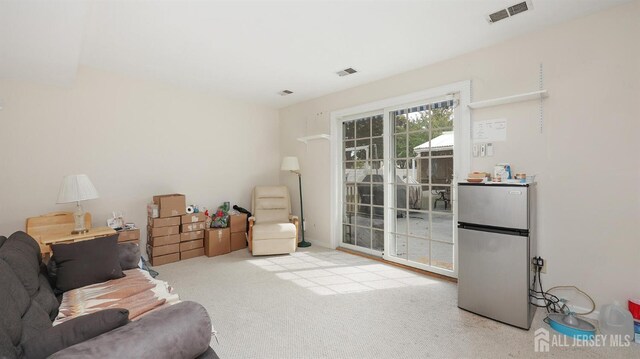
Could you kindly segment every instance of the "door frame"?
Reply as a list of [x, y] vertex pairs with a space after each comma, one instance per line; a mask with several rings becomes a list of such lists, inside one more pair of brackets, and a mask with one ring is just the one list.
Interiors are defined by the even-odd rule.
[[[341, 176], [342, 162], [342, 121], [349, 117], [375, 112], [383, 112], [385, 132], [384, 161], [387, 177], [391, 170], [389, 135], [390, 126], [388, 113], [384, 113], [386, 109], [421, 101], [442, 100], [453, 94], [458, 94], [458, 104], [454, 111], [454, 175], [452, 183], [451, 206], [452, 204], [454, 227], [457, 222], [458, 203], [456, 182], [466, 177], [471, 168], [471, 112], [467, 105], [471, 102], [471, 80], [465, 80], [420, 91], [339, 110], [331, 112], [330, 181], [330, 232], [332, 236], [330, 243], [333, 248], [340, 246], [342, 241], [342, 180]], [[454, 271], [424, 265], [388, 255], [389, 241], [388, 226], [390, 222], [390, 215], [386, 212], [385, 221], [385, 251], [382, 257], [386, 260], [411, 266], [447, 276], [457, 278], [458, 256], [457, 234], [454, 229]], [[385, 210], [389, 210], [387, 204], [391, 197], [390, 191], [385, 190]]]

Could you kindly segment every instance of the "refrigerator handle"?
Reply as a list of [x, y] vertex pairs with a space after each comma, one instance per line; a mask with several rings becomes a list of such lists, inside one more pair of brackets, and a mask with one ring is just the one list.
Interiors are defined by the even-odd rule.
[[473, 224], [461, 222], [458, 222], [457, 228], [464, 229], [468, 230], [484, 232], [495, 233], [518, 236], [527, 237], [529, 236], [529, 231], [520, 229], [514, 229], [498, 227], [494, 227], [490, 226]]

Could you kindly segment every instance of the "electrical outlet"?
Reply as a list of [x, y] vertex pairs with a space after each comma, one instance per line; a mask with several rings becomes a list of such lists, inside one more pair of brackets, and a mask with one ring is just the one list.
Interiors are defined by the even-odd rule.
[[539, 257], [542, 262], [543, 262], [541, 268], [541, 273], [542, 273], [546, 274], [547, 272], [547, 264], [548, 264], [546, 259], [541, 259], [543, 258]]
[[531, 271], [536, 272], [538, 267], [542, 267], [541, 268], [540, 272], [546, 274], [547, 270], [547, 261], [541, 257], [537, 256], [531, 258]]
[[486, 146], [486, 155], [490, 157], [492, 157], [494, 153], [493, 146], [493, 144], [492, 143], [488, 143]]

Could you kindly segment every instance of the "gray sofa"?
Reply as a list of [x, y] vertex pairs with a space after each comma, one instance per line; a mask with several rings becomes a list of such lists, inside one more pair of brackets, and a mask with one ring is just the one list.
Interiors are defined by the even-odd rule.
[[[23, 232], [16, 232], [8, 238], [0, 236], [0, 358], [18, 358], [29, 357], [29, 352], [24, 350], [25, 346], [36, 339], [54, 335], [52, 323], [58, 312], [59, 302], [50, 285], [46, 267], [42, 261], [39, 247], [35, 240]], [[87, 340], [75, 344], [54, 353], [50, 358], [82, 358], [86, 357], [109, 358], [219, 358], [209, 346], [211, 338], [211, 323], [207, 312], [202, 306], [194, 302], [185, 301], [150, 313], [138, 320], [128, 323]], [[83, 330], [82, 325], [74, 328], [74, 322], [83, 317], [79, 317], [62, 324], [76, 332]]]

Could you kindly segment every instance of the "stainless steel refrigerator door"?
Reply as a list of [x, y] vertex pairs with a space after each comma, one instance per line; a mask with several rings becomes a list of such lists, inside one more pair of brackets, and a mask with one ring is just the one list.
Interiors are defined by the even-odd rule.
[[458, 222], [517, 229], [529, 229], [528, 198], [528, 187], [522, 186], [480, 185], [458, 185]]
[[459, 263], [458, 292], [458, 306], [463, 309], [515, 326], [526, 329], [530, 328], [533, 310], [529, 302], [529, 237], [511, 235], [458, 228]]

